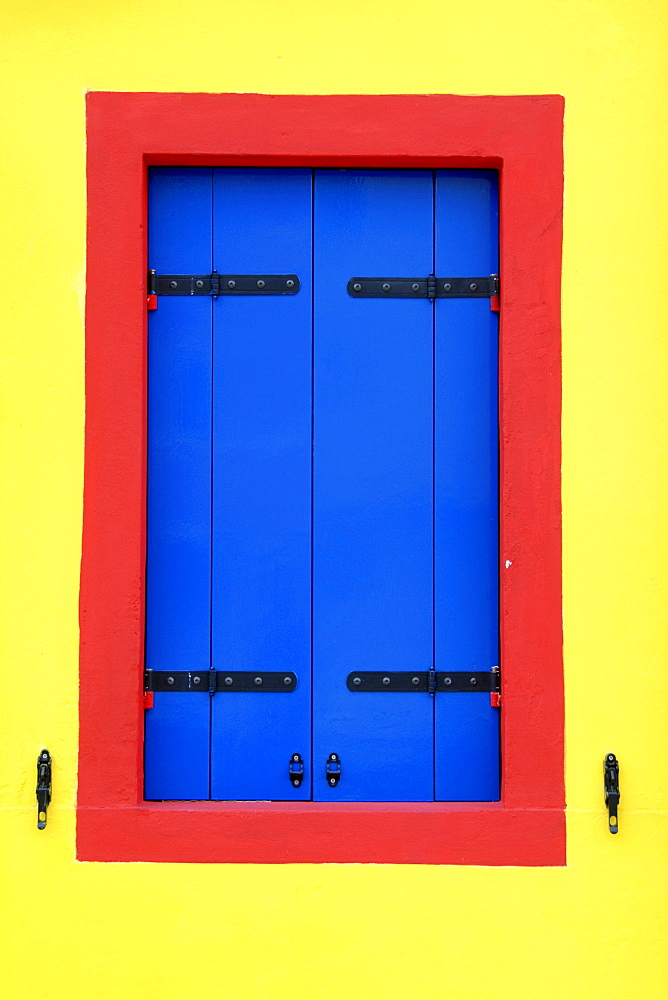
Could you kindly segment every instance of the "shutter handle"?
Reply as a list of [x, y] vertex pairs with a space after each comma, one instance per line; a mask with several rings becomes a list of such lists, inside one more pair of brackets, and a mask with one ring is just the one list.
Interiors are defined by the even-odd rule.
[[337, 753], [331, 753], [328, 757], [326, 764], [326, 778], [327, 782], [331, 787], [335, 787], [338, 783], [341, 777], [341, 761]]

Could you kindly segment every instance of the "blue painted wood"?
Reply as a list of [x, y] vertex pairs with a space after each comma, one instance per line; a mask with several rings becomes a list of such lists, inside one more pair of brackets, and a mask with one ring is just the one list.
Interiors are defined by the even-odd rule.
[[[433, 700], [428, 694], [358, 694], [347, 691], [346, 676], [352, 670], [426, 670], [432, 663], [432, 383], [433, 305], [427, 301], [351, 299], [345, 288], [351, 275], [429, 275], [433, 264], [433, 175], [425, 171], [321, 171], [315, 176], [314, 416], [314, 799], [321, 801], [423, 801], [433, 799]], [[326, 784], [326, 757], [335, 751], [342, 760], [342, 777], [336, 788]]]
[[[310, 795], [311, 686], [310, 681], [311, 524], [311, 369], [312, 365], [311, 262], [312, 175], [310, 170], [215, 169], [214, 186], [214, 267], [221, 273], [298, 273], [302, 289], [293, 297], [221, 297], [214, 304], [213, 663], [220, 670], [292, 670], [298, 675], [298, 688], [292, 694], [220, 693], [212, 700], [212, 798], [217, 799], [308, 799]], [[287, 776], [291, 754], [300, 753], [305, 763], [306, 779], [297, 790]]]
[[[293, 670], [300, 679], [295, 694], [158, 694], [146, 720], [146, 798], [315, 799], [321, 801], [424, 801], [437, 800], [496, 800], [499, 796], [498, 714], [485, 695], [360, 694], [347, 691], [350, 670], [488, 669], [498, 662], [498, 569], [497, 318], [485, 300], [417, 301], [352, 300], [345, 289], [348, 278], [358, 275], [486, 274], [497, 270], [498, 198], [494, 172], [437, 171], [413, 171], [316, 171], [314, 210], [310, 170], [160, 168], [151, 172], [149, 191], [149, 265], [163, 272], [297, 272], [303, 284], [297, 297], [163, 298], [149, 321], [149, 437], [147, 599], [147, 666], [157, 669]], [[297, 751], [305, 759], [306, 780], [298, 790], [288, 782], [288, 758]], [[332, 751], [342, 758], [342, 779], [334, 788], [326, 782], [325, 762]], [[313, 587], [313, 728], [311, 732], [311, 591]], [[313, 580], [311, 576], [311, 466], [313, 460]], [[310, 243], [315, 209], [315, 254]]]
[[[486, 299], [439, 300], [436, 304], [435, 431], [435, 660], [437, 670], [487, 670], [499, 663], [498, 606], [498, 317]], [[499, 799], [499, 710], [491, 707], [488, 693], [436, 696], [436, 799], [450, 801], [482, 801]], [[498, 272], [498, 189], [495, 171], [436, 171], [436, 274], [483, 275]]]
[[[161, 297], [158, 310], [149, 313], [147, 595], [146, 612], [146, 665], [155, 670], [208, 669], [210, 660], [211, 382], [212, 309], [210, 300]], [[205, 694], [156, 693], [154, 708], [146, 713], [145, 758], [145, 795], [147, 799], [205, 799], [209, 797], [209, 697]], [[149, 182], [149, 266], [165, 273], [211, 271], [212, 170], [207, 168], [160, 168], [151, 171]]]

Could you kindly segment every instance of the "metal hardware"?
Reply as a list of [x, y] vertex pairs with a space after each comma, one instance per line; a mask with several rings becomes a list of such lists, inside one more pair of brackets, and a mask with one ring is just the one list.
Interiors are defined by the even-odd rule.
[[177, 296], [260, 295], [294, 295], [300, 290], [300, 280], [296, 274], [263, 274], [225, 275], [214, 272], [203, 275], [192, 274], [161, 275], [152, 270], [148, 272], [147, 295], [149, 299], [158, 295]]
[[341, 761], [337, 753], [331, 753], [327, 759], [326, 768], [326, 778], [329, 785], [333, 787], [337, 785], [341, 776]]
[[618, 808], [620, 799], [619, 778], [619, 765], [616, 756], [612, 753], [608, 753], [604, 760], [604, 786], [605, 804], [608, 810], [608, 820], [610, 833], [615, 834], [618, 832]]
[[218, 692], [292, 693], [297, 687], [297, 677], [295, 673], [286, 671], [255, 672], [251, 671], [218, 671], [214, 669], [199, 671], [169, 671], [146, 669], [144, 687], [146, 692], [204, 692], [212, 695]]
[[493, 669], [489, 671], [470, 671], [438, 672], [437, 677], [437, 690], [448, 693], [456, 693], [473, 692], [488, 693], [493, 690], [499, 679], [499, 672]]
[[47, 824], [47, 809], [51, 801], [52, 787], [52, 759], [48, 750], [43, 749], [39, 755], [37, 761], [37, 783], [36, 790], [38, 814], [37, 828], [41, 830], [45, 828]]
[[438, 672], [433, 670], [420, 672], [356, 671], [347, 676], [347, 687], [351, 692], [389, 692], [404, 693], [408, 692], [441, 693], [462, 693], [466, 692], [487, 693], [498, 693], [500, 676], [498, 666], [489, 671], [458, 671]]
[[304, 777], [304, 762], [299, 752], [292, 755], [289, 764], [289, 775], [292, 785], [297, 788], [302, 784]]
[[426, 298], [430, 299], [441, 298], [493, 298], [499, 296], [499, 275], [494, 275], [479, 277], [437, 277], [431, 275], [425, 278], [404, 278], [353, 277], [348, 282], [347, 289], [352, 298], [372, 297], [377, 298]]
[[492, 666], [492, 687], [490, 693], [490, 703], [492, 707], [500, 708], [501, 704], [500, 683], [500, 670], [499, 666]]

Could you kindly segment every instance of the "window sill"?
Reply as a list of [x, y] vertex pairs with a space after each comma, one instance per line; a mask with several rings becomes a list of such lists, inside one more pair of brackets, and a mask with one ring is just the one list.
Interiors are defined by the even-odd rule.
[[190, 802], [182, 803], [149, 803], [119, 808], [80, 807], [78, 821], [78, 860], [87, 861], [226, 863], [336, 863], [498, 865], [556, 866], [565, 864], [565, 819], [563, 809], [511, 809], [500, 804], [386, 803], [328, 805], [320, 803], [230, 803]]

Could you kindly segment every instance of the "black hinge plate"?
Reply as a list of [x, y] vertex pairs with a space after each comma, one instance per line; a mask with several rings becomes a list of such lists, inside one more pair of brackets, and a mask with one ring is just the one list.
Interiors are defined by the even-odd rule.
[[499, 275], [491, 275], [480, 277], [437, 277], [433, 276], [418, 278], [394, 277], [355, 277], [350, 279], [347, 286], [348, 294], [355, 298], [368, 297], [391, 298], [395, 297], [410, 298], [485, 298], [499, 295]]
[[298, 682], [296, 674], [288, 671], [224, 671], [220, 670], [188, 671], [169, 671], [146, 669], [144, 691], [163, 692], [201, 692], [208, 693], [225, 692], [290, 693], [296, 689]]
[[164, 275], [150, 271], [148, 278], [148, 295], [182, 296], [253, 295], [294, 295], [300, 290], [300, 280], [296, 274], [220, 274]]
[[[347, 678], [347, 687], [351, 692], [395, 692], [399, 693], [416, 692], [430, 693], [430, 672], [356, 671], [349, 674]], [[435, 672], [436, 692], [452, 693], [475, 692], [490, 692], [498, 690], [498, 671], [451, 671], [449, 672]]]

